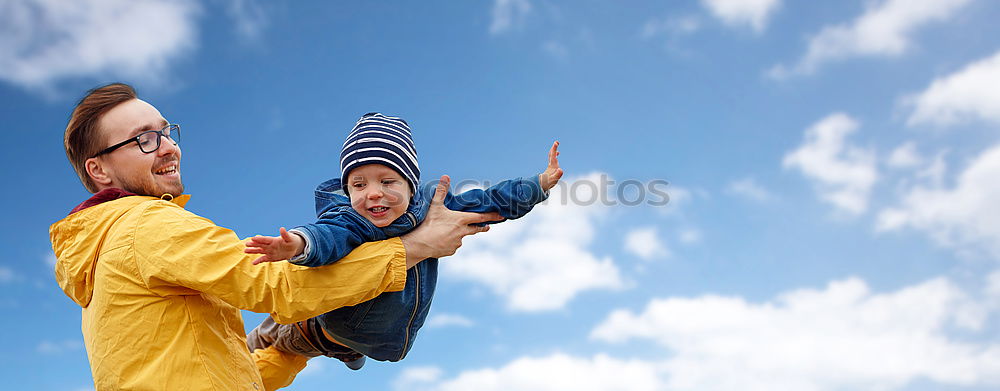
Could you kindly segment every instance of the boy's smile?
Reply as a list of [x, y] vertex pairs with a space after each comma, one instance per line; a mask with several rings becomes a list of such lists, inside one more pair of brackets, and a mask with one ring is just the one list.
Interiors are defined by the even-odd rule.
[[411, 196], [410, 184], [398, 172], [382, 164], [367, 164], [355, 168], [348, 173], [348, 191], [353, 209], [378, 227], [384, 227], [406, 212]]

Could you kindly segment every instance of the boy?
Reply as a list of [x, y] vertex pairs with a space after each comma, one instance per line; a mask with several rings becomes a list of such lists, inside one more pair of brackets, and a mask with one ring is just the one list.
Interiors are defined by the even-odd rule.
[[[254, 263], [288, 260], [295, 264], [313, 267], [334, 263], [361, 244], [404, 234], [420, 224], [426, 214], [436, 184], [418, 186], [420, 173], [408, 123], [399, 118], [370, 113], [362, 116], [344, 143], [340, 161], [342, 176], [320, 184], [316, 191], [317, 222], [287, 231], [281, 227], [279, 237], [256, 236], [247, 243], [246, 253], [263, 254]], [[428, 259], [407, 270], [407, 282], [404, 291], [384, 293], [374, 299], [354, 306], [341, 308], [304, 322], [288, 325], [278, 325], [268, 318], [247, 336], [248, 345], [252, 351], [272, 345], [281, 350], [309, 357], [324, 355], [341, 359], [352, 369], [360, 369], [366, 356], [382, 361], [397, 361], [404, 358], [427, 315], [436, 285], [437, 259]], [[508, 180], [484, 190], [473, 190], [456, 195], [447, 194], [444, 202], [448, 209], [475, 212], [497, 211], [504, 219], [516, 219], [530, 211], [535, 204], [542, 202], [564, 173], [558, 166], [558, 142], [554, 142], [549, 152], [547, 169], [537, 176]]]

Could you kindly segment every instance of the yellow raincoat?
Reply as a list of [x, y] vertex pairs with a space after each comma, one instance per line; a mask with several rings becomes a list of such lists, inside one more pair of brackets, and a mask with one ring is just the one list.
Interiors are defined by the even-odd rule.
[[271, 314], [278, 322], [286, 323], [303, 320], [342, 306], [353, 305], [373, 298], [383, 292], [402, 290], [406, 277], [405, 251], [399, 238], [365, 244], [333, 265], [309, 269], [282, 262], [251, 265], [256, 255], [244, 254], [244, 243], [232, 232], [182, 208], [190, 196], [182, 196], [170, 201], [140, 195], [115, 199], [77, 212], [50, 226], [50, 237], [57, 260], [55, 273], [58, 284], [69, 297], [82, 307], [82, 331], [97, 390], [262, 390], [285, 386], [306, 363], [301, 357], [283, 357], [276, 349], [258, 350], [254, 356], [248, 351], [240, 309]]

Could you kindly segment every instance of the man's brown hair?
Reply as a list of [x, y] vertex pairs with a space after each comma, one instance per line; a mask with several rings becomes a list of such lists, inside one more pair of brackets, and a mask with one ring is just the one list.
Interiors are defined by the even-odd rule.
[[74, 109], [64, 134], [64, 145], [67, 157], [85, 187], [92, 193], [97, 193], [97, 187], [88, 174], [85, 165], [86, 160], [94, 156], [104, 148], [105, 140], [100, 131], [97, 124], [102, 116], [117, 105], [137, 98], [135, 90], [129, 85], [122, 83], [114, 83], [92, 89], [81, 99]]

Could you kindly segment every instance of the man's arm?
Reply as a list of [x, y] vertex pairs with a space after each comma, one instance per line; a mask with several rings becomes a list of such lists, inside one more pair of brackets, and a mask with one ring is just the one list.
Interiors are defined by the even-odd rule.
[[249, 254], [262, 254], [253, 264], [286, 260], [297, 265], [315, 267], [332, 264], [345, 256], [363, 243], [384, 240], [388, 238], [384, 233], [348, 207], [335, 209], [324, 213], [316, 223], [299, 226], [288, 232], [283, 227], [279, 229], [279, 236], [264, 236], [258, 235], [247, 240], [245, 252]]
[[272, 345], [264, 349], [259, 349], [251, 352], [251, 356], [261, 376], [263, 382], [264, 390], [269, 391], [276, 390], [290, 385], [298, 373], [302, 371], [305, 367], [309, 358], [300, 355], [284, 352], [279, 350]]
[[135, 251], [140, 272], [150, 289], [176, 295], [178, 286], [217, 297], [235, 307], [261, 313], [271, 313], [278, 322], [285, 323], [303, 320], [343, 306], [354, 305], [371, 299], [386, 291], [398, 291], [404, 287], [406, 278], [406, 251], [401, 240], [394, 239], [364, 244], [336, 264], [320, 268], [307, 268], [283, 262], [252, 264], [255, 255], [243, 253], [244, 244], [232, 231], [170, 204], [150, 203], [136, 232]]
[[263, 313], [270, 313], [280, 324], [299, 321], [345, 306], [353, 305], [369, 300], [386, 291], [403, 290], [406, 278], [406, 268], [427, 258], [454, 255], [464, 236], [485, 231], [489, 228], [468, 225], [500, 219], [499, 214], [480, 214], [449, 211], [442, 204], [449, 180], [444, 176], [423, 225], [403, 237], [364, 244], [334, 264], [314, 269], [281, 262], [252, 265], [255, 255], [243, 253], [244, 243], [231, 231], [174, 205], [163, 202], [150, 202], [135, 233], [135, 250], [139, 270], [148, 288], [165, 295], [205, 293], [216, 297], [237, 308]]
[[322, 214], [316, 223], [297, 227], [292, 231], [300, 234], [308, 244], [304, 257], [293, 261], [295, 264], [312, 267], [326, 265], [336, 262], [362, 244], [387, 239], [386, 235], [379, 229], [348, 206], [328, 211]]

